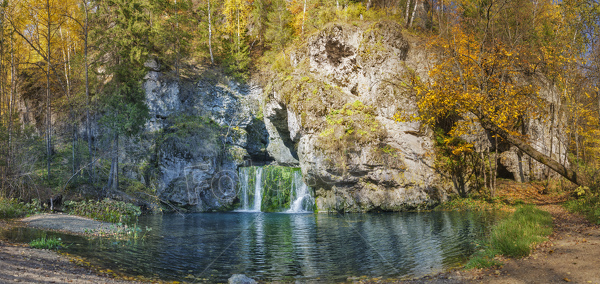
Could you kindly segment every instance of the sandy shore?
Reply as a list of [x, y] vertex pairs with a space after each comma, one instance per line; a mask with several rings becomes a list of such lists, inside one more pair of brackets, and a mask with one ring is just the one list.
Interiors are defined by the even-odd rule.
[[27, 226], [45, 230], [51, 230], [80, 235], [88, 235], [109, 234], [117, 231], [117, 225], [110, 223], [97, 221], [92, 219], [66, 214], [39, 214], [19, 220]]
[[[115, 279], [111, 273], [104, 273], [84, 266], [74, 258], [62, 255], [54, 251], [29, 248], [27, 244], [16, 244], [0, 240], [0, 283], [144, 283], [140, 282]], [[89, 235], [93, 232], [110, 231], [115, 227], [110, 224], [81, 217], [59, 214], [43, 214], [9, 222], [0, 220], [0, 228], [7, 228], [13, 226], [29, 226], [42, 229], [59, 231], [74, 234]]]
[[71, 259], [52, 251], [28, 248], [22, 245], [7, 243], [0, 240], [0, 283], [141, 283], [139, 282], [112, 279], [109, 274], [103, 274], [73, 263]]

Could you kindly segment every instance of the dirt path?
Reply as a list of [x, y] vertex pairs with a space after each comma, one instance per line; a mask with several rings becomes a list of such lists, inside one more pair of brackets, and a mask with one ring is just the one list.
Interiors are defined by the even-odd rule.
[[[0, 283], [141, 283], [137, 282], [114, 279], [108, 274], [95, 271], [72, 262], [71, 258], [59, 254], [53, 251], [28, 248], [26, 244], [14, 244], [0, 240]], [[25, 225], [42, 229], [59, 231], [78, 234], [87, 234], [113, 230], [110, 224], [96, 221], [90, 219], [74, 216], [59, 214], [42, 214], [11, 222], [0, 220], [0, 228]]]
[[554, 220], [554, 230], [549, 241], [540, 245], [531, 256], [515, 260], [506, 260], [504, 266], [498, 270], [487, 270], [478, 275], [476, 280], [469, 282], [476, 283], [586, 283], [593, 283], [600, 284], [600, 226], [590, 224], [586, 219], [578, 215], [568, 213], [561, 205], [544, 205], [539, 207], [551, 213]]
[[110, 278], [108, 274], [100, 275], [93, 271], [70, 262], [69, 258], [58, 254], [52, 251], [33, 249], [21, 245], [11, 244], [0, 241], [0, 283], [138, 283]]

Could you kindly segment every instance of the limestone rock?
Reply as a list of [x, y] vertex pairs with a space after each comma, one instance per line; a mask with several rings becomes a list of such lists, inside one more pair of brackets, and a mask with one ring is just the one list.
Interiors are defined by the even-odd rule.
[[[229, 210], [236, 197], [237, 167], [253, 161], [268, 161], [272, 159], [267, 153], [268, 133], [265, 125], [258, 117], [260, 110], [260, 97], [263, 89], [255, 84], [241, 84], [227, 78], [211, 76], [177, 80], [169, 75], [153, 70], [148, 73], [143, 84], [150, 116], [141, 140], [128, 146], [131, 150], [124, 154], [124, 173], [128, 178], [142, 182], [147, 186], [154, 187], [159, 198], [174, 205], [194, 211]], [[141, 168], [138, 164], [149, 165], [150, 170]]]
[[295, 118], [290, 119], [288, 110], [284, 108], [281, 104], [276, 101], [271, 101], [265, 104], [265, 125], [269, 135], [269, 142], [267, 149], [270, 155], [275, 159], [278, 164], [285, 166], [297, 166], [299, 163], [297, 154], [294, 148], [294, 142], [292, 138], [291, 131], [297, 131], [293, 133], [295, 137], [298, 133], [299, 129], [297, 125], [291, 130], [288, 123]]
[[228, 279], [228, 283], [231, 284], [257, 284], [257, 281], [243, 274], [234, 274]]
[[433, 145], [430, 133], [422, 130], [419, 123], [400, 123], [391, 119], [397, 110], [415, 111], [415, 103], [409, 100], [398, 90], [386, 83], [409, 65], [419, 65], [420, 54], [409, 58], [410, 43], [401, 33], [402, 28], [395, 23], [375, 23], [372, 28], [366, 31], [354, 26], [333, 24], [309, 39], [307, 46], [299, 47], [290, 57], [295, 68], [294, 80], [274, 86], [272, 94], [266, 94], [268, 109], [265, 123], [273, 125], [282, 140], [293, 144], [297, 152], [299, 163], [306, 183], [316, 190], [318, 209], [328, 211], [362, 211], [383, 210], [396, 211], [429, 207], [445, 196], [441, 190], [433, 166]]

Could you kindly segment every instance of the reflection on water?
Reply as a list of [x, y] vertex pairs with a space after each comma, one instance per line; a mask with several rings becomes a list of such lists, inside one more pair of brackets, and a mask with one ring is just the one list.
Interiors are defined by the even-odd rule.
[[[140, 225], [153, 228], [144, 241], [118, 241], [103, 239], [87, 240], [81, 237], [60, 235], [64, 242], [72, 244], [65, 251], [85, 258], [95, 264], [131, 275], [142, 275], [166, 280], [224, 282], [233, 274], [241, 273], [260, 280], [307, 280], [342, 281], [351, 276], [375, 276], [396, 277], [419, 276], [444, 270], [462, 263], [474, 248], [473, 242], [480, 237], [493, 216], [466, 212], [435, 212], [368, 214], [307, 214], [241, 213], [203, 213], [183, 215], [165, 215], [145, 216], [140, 219]], [[0, 233], [1, 237], [27, 242], [45, 233], [37, 230], [18, 228]]]

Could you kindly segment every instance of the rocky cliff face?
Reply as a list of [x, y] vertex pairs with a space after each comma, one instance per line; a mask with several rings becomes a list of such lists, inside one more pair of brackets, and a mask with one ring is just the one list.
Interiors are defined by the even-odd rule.
[[364, 211], [377, 210], [403, 210], [427, 207], [435, 204], [444, 194], [433, 168], [433, 145], [431, 135], [416, 122], [399, 123], [393, 120], [394, 115], [400, 108], [409, 111], [415, 108], [415, 103], [393, 83], [398, 81], [398, 75], [406, 72], [408, 68], [423, 72], [420, 62], [424, 57], [402, 33], [402, 28], [395, 23], [378, 23], [366, 29], [348, 25], [332, 25], [308, 40], [308, 44], [300, 48], [290, 55], [293, 71], [274, 82], [270, 93], [266, 94], [265, 117], [270, 136], [278, 135], [288, 150], [283, 154], [273, 154], [274, 158], [281, 163], [291, 163], [296, 157], [308, 184], [316, 190], [318, 210]]
[[[151, 117], [146, 126], [146, 139], [139, 143], [137, 153], [149, 148], [145, 155], [130, 155], [131, 165], [150, 165], [154, 172], [133, 167], [125, 171], [129, 177], [155, 187], [160, 198], [176, 205], [198, 211], [229, 209], [236, 198], [237, 170], [239, 166], [270, 164], [300, 167], [306, 183], [315, 190], [317, 209], [324, 211], [371, 211], [375, 210], [398, 211], [430, 207], [443, 200], [452, 189], [452, 184], [436, 171], [433, 133], [418, 122], [398, 122], [392, 117], [399, 112], [410, 114], [416, 111], [416, 103], [404, 82], [409, 72], [415, 72], [422, 78], [427, 78], [427, 67], [431, 60], [418, 39], [402, 33], [402, 27], [392, 22], [380, 22], [368, 26], [330, 25], [308, 39], [307, 43], [287, 55], [290, 65], [262, 88], [253, 84], [241, 84], [207, 75], [191, 80], [175, 80], [155, 70], [148, 73], [144, 85]], [[473, 131], [462, 138], [475, 144], [477, 151], [498, 151], [501, 170], [518, 181], [543, 178], [550, 172], [513, 148], [498, 142], [477, 125], [473, 125]], [[564, 160], [564, 135], [560, 134], [561, 120], [556, 110], [550, 109], [551, 119], [528, 119], [522, 129], [536, 149]], [[542, 91], [550, 104], [558, 98], [549, 85]]]
[[[533, 148], [549, 156], [565, 165], [569, 165], [567, 158], [567, 147], [568, 139], [566, 131], [566, 118], [559, 110], [560, 95], [557, 91], [550, 83], [540, 80], [539, 84], [541, 84], [540, 97], [544, 99], [548, 107], [545, 113], [540, 117], [525, 118], [521, 131], [529, 141]], [[503, 145], [499, 144], [497, 149], [501, 152], [499, 162], [506, 170], [509, 174], [505, 177], [520, 182], [526, 182], [534, 180], [541, 180], [550, 177], [557, 176], [557, 174], [542, 164], [534, 160], [513, 146]]]
[[[147, 143], [146, 151], [139, 149], [142, 153], [149, 153], [140, 159], [133, 159], [130, 164], [151, 164], [153, 180], [145, 182], [150, 186], [155, 186], [158, 197], [175, 205], [197, 211], [223, 210], [230, 208], [236, 197], [237, 167], [253, 162], [263, 163], [270, 158], [266, 153], [267, 135], [265, 124], [256, 116], [260, 113], [259, 96], [262, 91], [260, 87], [250, 84], [240, 84], [222, 77], [202, 76], [196, 79], [176, 80], [155, 70], [147, 74], [144, 85], [150, 116], [141, 144]], [[141, 179], [134, 168], [128, 173], [132, 178]]]

